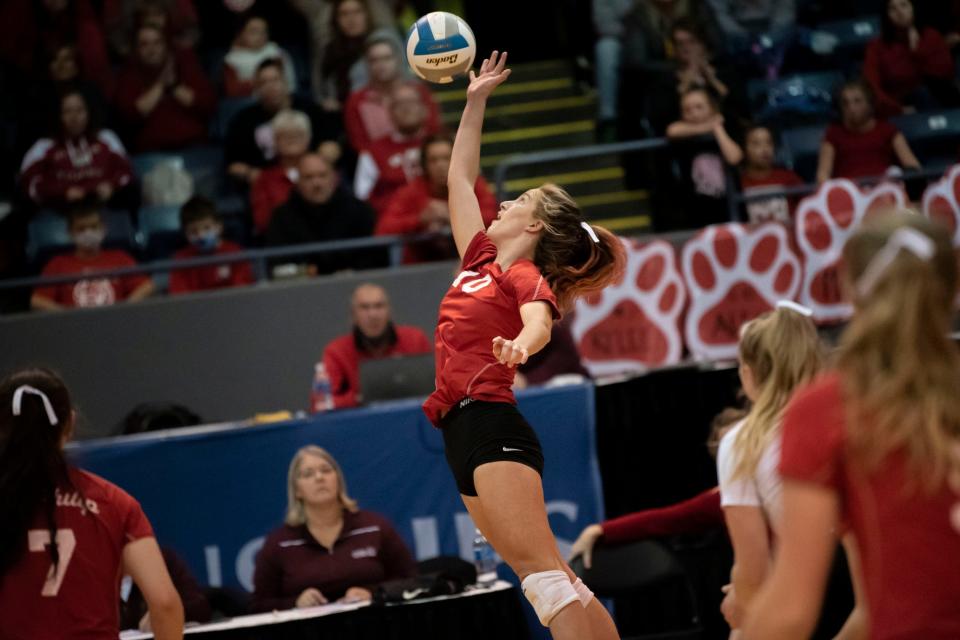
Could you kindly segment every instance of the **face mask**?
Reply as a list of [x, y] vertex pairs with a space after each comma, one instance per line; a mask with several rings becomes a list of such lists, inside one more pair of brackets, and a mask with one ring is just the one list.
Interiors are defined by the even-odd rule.
[[191, 244], [197, 249], [202, 252], [210, 252], [216, 249], [220, 241], [219, 233], [215, 229], [211, 229], [195, 236], [190, 239]]
[[101, 229], [87, 229], [77, 233], [74, 237], [75, 244], [78, 248], [86, 250], [95, 250], [99, 248], [105, 237], [105, 231]]

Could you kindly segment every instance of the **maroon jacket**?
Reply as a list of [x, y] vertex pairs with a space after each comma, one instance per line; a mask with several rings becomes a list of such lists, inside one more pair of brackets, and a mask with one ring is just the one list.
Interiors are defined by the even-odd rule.
[[392, 579], [413, 577], [416, 573], [415, 561], [400, 536], [385, 517], [372, 512], [361, 510], [354, 513], [345, 511], [342, 530], [331, 551], [322, 546], [309, 532], [305, 525], [295, 526], [284, 525], [270, 533], [256, 559], [254, 577], [254, 592], [250, 605], [251, 611], [283, 610], [295, 607], [296, 598], [307, 588], [317, 588], [330, 602], [342, 597], [349, 588], [356, 586], [372, 590], [381, 582]]
[[626, 515], [601, 523], [606, 544], [620, 544], [649, 538], [703, 532], [708, 530], [725, 528], [725, 520], [721, 505], [719, 488], [715, 487], [683, 502], [661, 508], [644, 510]]
[[167, 90], [153, 110], [145, 116], [139, 112], [136, 106], [137, 100], [155, 84], [161, 70], [145, 68], [135, 60], [131, 60], [121, 71], [117, 82], [116, 103], [118, 110], [130, 129], [130, 139], [135, 152], [178, 149], [204, 141], [207, 135], [208, 121], [216, 106], [216, 96], [193, 52], [189, 50], [178, 50], [170, 52], [175, 58], [177, 82], [190, 88], [194, 93], [194, 103], [189, 107], [185, 107], [172, 96], [172, 89]]

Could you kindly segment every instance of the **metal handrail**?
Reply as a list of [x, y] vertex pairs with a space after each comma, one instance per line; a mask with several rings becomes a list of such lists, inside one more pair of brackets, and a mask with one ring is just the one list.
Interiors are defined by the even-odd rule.
[[280, 258], [348, 250], [385, 248], [389, 250], [389, 263], [392, 268], [398, 266], [402, 262], [403, 247], [409, 243], [449, 236], [450, 232], [432, 232], [405, 236], [395, 235], [348, 239], [261, 249], [252, 249], [234, 253], [173, 260], [163, 260], [140, 264], [135, 266], [91, 271], [80, 274], [68, 274], [53, 276], [39, 276], [0, 280], [0, 291], [77, 282], [93, 278], [108, 278], [176, 271], [185, 269], [243, 262], [253, 262], [257, 281], [267, 280], [267, 261]]

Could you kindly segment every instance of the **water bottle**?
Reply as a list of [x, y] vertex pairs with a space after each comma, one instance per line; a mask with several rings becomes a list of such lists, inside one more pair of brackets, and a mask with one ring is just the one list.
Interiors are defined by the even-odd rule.
[[314, 413], [317, 413], [329, 410], [333, 408], [333, 398], [330, 380], [322, 361], [315, 365], [315, 374], [313, 382], [311, 397], [311, 408]]
[[474, 558], [477, 574], [477, 584], [480, 586], [488, 586], [494, 583], [497, 579], [497, 558], [496, 553], [493, 548], [478, 528], [475, 532], [475, 537], [473, 545]]

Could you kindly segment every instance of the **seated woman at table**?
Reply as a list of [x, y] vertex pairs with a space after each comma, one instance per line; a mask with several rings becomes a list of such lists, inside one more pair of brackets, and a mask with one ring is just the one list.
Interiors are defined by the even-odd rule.
[[348, 496], [344, 476], [335, 459], [325, 449], [310, 445], [298, 450], [290, 465], [288, 475], [288, 509], [284, 525], [270, 533], [256, 559], [254, 577], [254, 592], [250, 607], [253, 612], [316, 606], [329, 602], [369, 600], [375, 587], [383, 581], [414, 576], [416, 572], [414, 559], [399, 535], [384, 516], [360, 509], [355, 501]]

